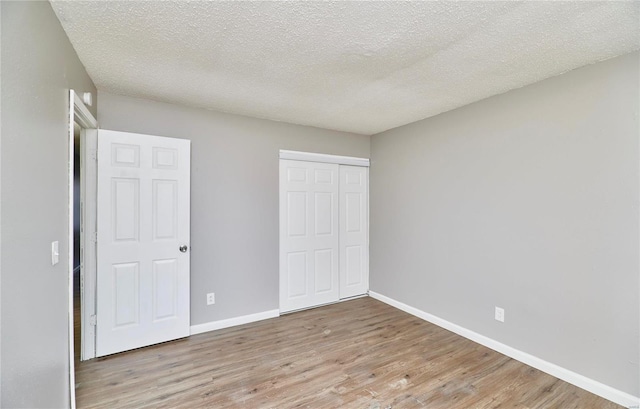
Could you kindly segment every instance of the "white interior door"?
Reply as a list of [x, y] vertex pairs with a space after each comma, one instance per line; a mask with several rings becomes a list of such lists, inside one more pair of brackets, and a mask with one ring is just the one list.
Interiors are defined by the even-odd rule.
[[286, 160], [280, 160], [280, 311], [286, 312], [337, 301], [339, 297], [339, 270], [338, 259], [339, 255], [338, 190], [338, 165], [332, 164]]
[[190, 323], [190, 261], [189, 250], [190, 226], [190, 140], [176, 139], [103, 130], [98, 131], [97, 234], [97, 318], [96, 355], [101, 356], [188, 336]]
[[364, 167], [340, 165], [339, 173], [340, 177], [339, 193], [340, 221], [340, 299], [366, 294], [369, 288], [368, 202], [368, 168]]

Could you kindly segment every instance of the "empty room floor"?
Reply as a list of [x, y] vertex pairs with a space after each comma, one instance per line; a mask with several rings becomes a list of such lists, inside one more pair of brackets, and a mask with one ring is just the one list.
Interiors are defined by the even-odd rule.
[[77, 403], [79, 408], [333, 408], [393, 409], [406, 408], [452, 409], [487, 408], [622, 408], [617, 405], [457, 335], [373, 299], [367, 297], [291, 314], [268, 320], [193, 336], [188, 338], [81, 363], [76, 367]]

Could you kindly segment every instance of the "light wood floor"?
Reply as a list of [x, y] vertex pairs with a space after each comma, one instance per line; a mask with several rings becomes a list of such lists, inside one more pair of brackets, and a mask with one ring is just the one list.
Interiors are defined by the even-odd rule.
[[189, 337], [185, 339], [81, 363], [77, 368], [77, 402], [79, 408], [200, 408], [352, 408], [375, 409], [426, 408], [435, 409], [506, 408], [551, 408], [572, 409], [621, 408], [614, 404], [475, 343], [370, 298], [362, 298], [260, 322]]

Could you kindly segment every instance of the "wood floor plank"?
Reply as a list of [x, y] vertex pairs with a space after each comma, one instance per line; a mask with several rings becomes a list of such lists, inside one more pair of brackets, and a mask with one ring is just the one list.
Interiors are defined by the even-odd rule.
[[621, 407], [487, 348], [370, 298], [361, 298], [246, 325], [193, 336], [188, 338], [76, 364], [77, 402], [79, 408], [345, 408], [380, 409], [423, 408], [436, 409], [487, 409], [491, 408], [564, 409], [580, 408], [609, 409]]

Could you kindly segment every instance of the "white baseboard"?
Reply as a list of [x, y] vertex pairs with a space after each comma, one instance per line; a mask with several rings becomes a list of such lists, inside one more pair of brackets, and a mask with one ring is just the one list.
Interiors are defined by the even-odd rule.
[[369, 295], [373, 298], [448, 330], [505, 355], [574, 385], [625, 407], [637, 407], [640, 403], [640, 398], [616, 389], [554, 364], [504, 344], [448, 321], [373, 291], [369, 291]]
[[202, 324], [194, 325], [190, 327], [190, 334], [193, 335], [211, 331], [231, 327], [277, 317], [280, 315], [278, 309], [241, 316], [233, 318], [210, 322]]

